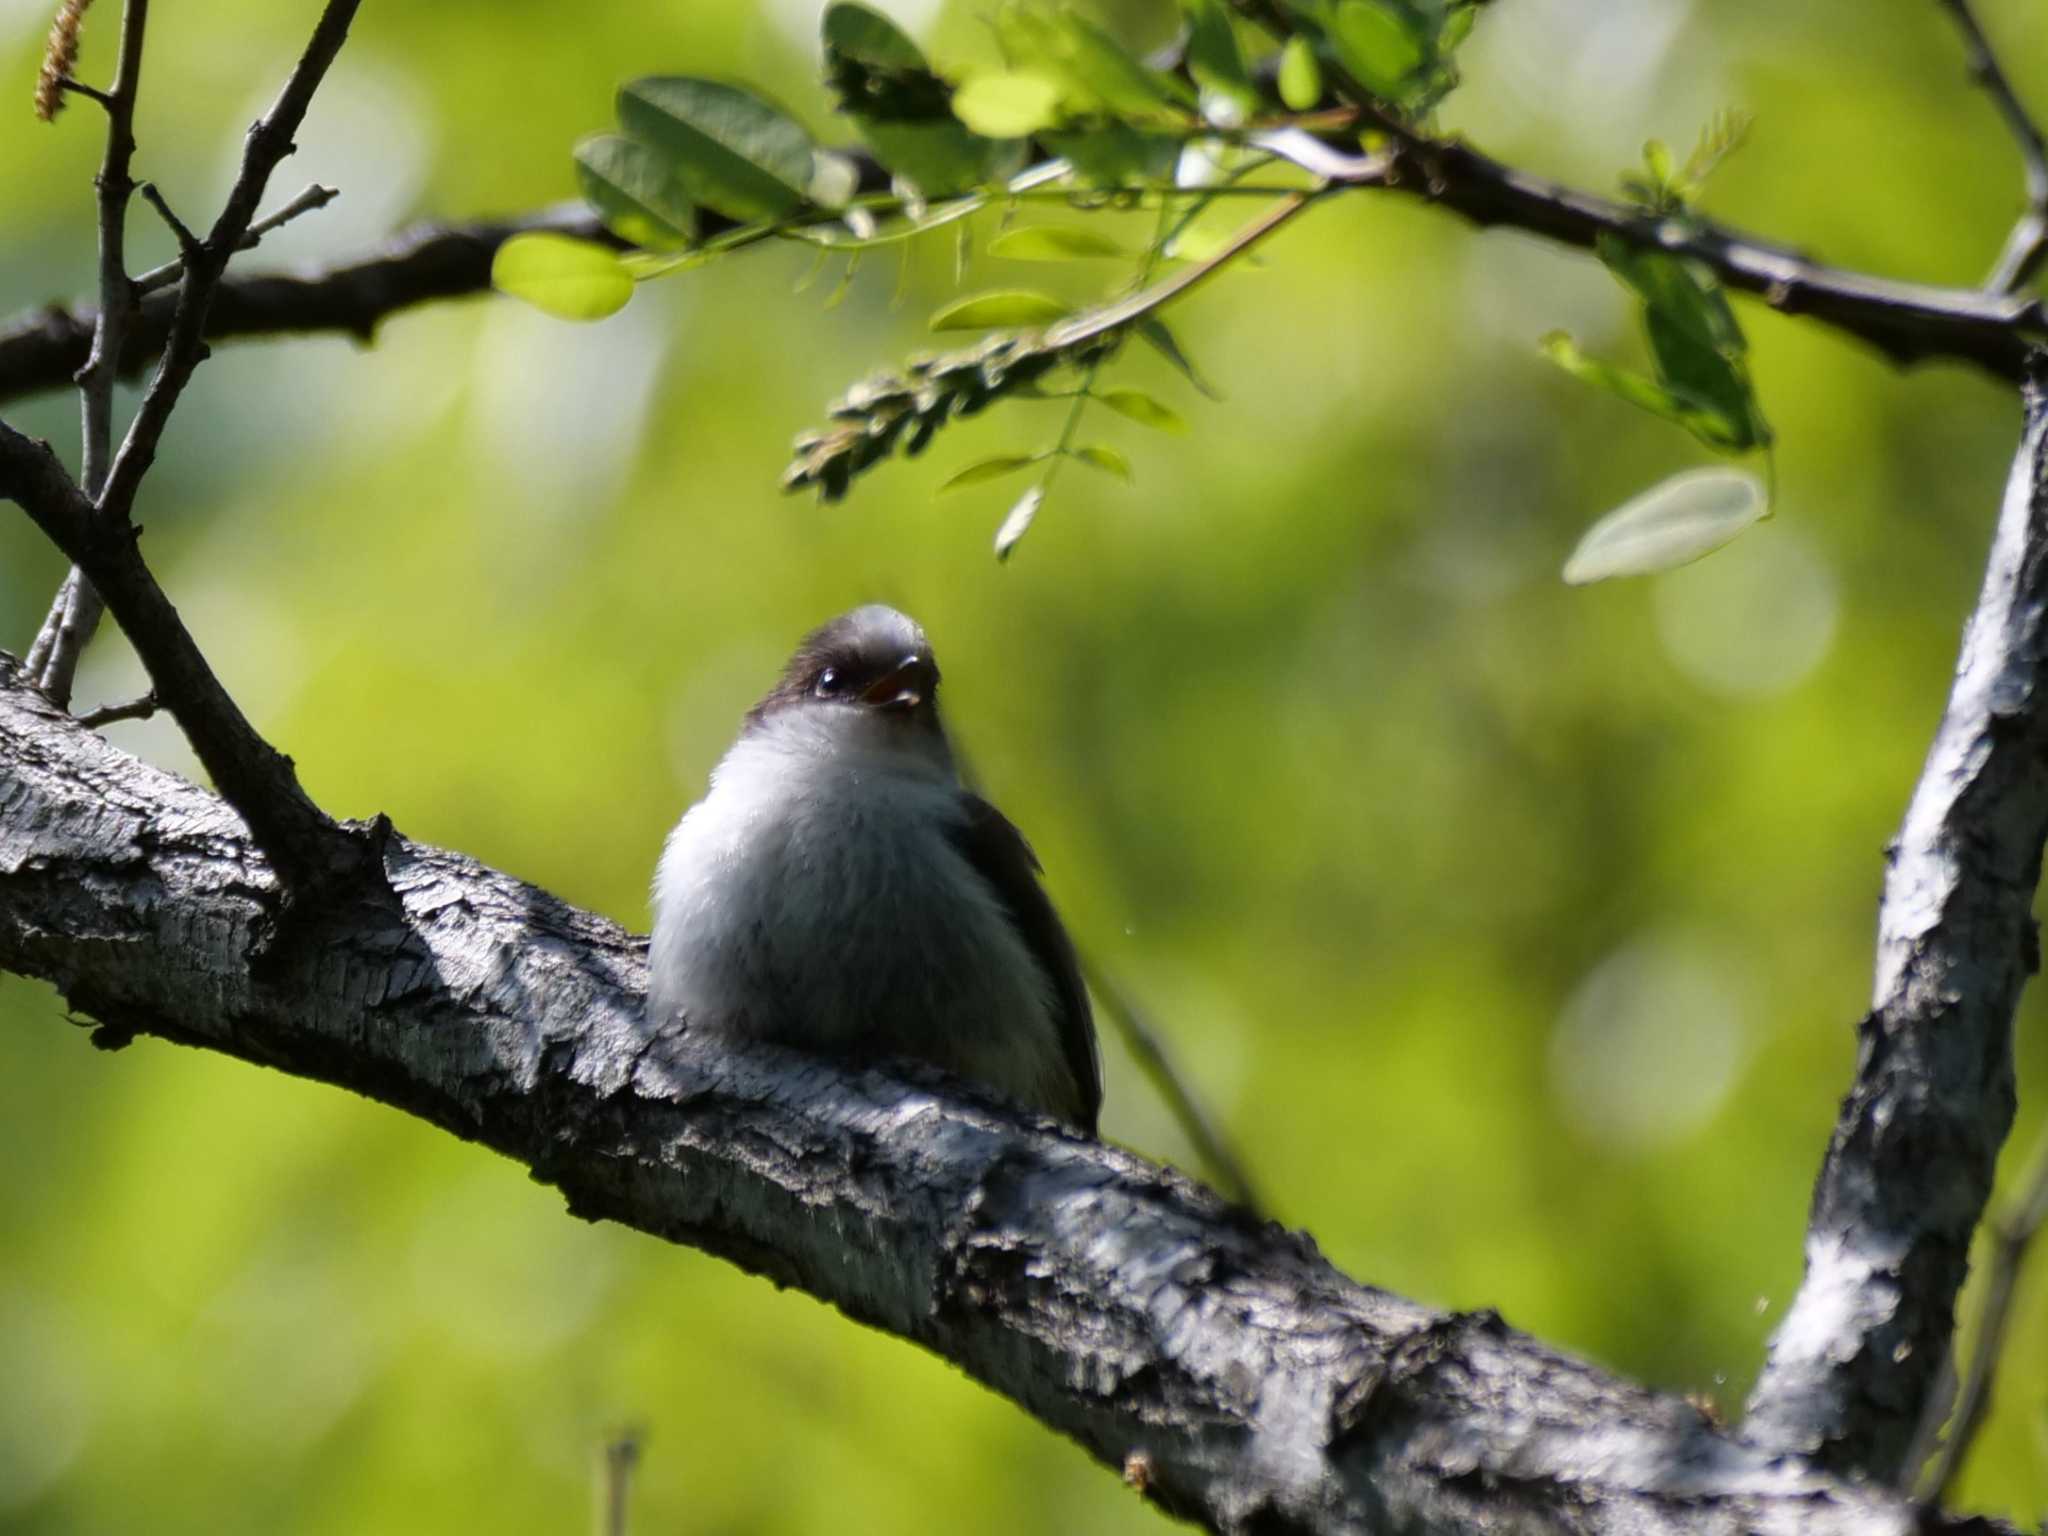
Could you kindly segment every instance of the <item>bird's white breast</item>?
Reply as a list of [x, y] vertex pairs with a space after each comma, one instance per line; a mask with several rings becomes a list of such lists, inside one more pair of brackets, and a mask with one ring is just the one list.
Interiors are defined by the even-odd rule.
[[890, 741], [887, 722], [853, 722], [798, 711], [751, 728], [719, 764], [708, 795], [687, 812], [668, 839], [656, 876], [650, 1008], [655, 1023], [681, 1019], [689, 1029], [757, 1037], [810, 1048], [917, 1056], [987, 1083], [1021, 1102], [1063, 1113], [1071, 1094], [1051, 984], [988, 884], [947, 837], [965, 818], [962, 793], [944, 759]]

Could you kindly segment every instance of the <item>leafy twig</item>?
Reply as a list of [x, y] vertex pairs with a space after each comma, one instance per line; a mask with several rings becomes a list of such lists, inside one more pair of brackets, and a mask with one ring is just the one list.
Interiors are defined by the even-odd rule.
[[2048, 141], [2021, 101], [1967, 0], [1938, 0], [1961, 33], [1972, 77], [1992, 101], [2016, 143], [2022, 158], [2027, 207], [2013, 228], [1985, 285], [1991, 291], [2007, 294], [2027, 283], [2048, 251]]
[[1086, 369], [1120, 344], [1124, 329], [1181, 296], [1310, 207], [1318, 193], [1299, 191], [1284, 194], [1210, 256], [1131, 296], [1052, 325], [1039, 332], [1003, 332], [966, 351], [910, 361], [903, 374], [880, 373], [852, 387], [830, 410], [842, 425], [801, 437], [781, 483], [790, 491], [814, 485], [827, 501], [843, 497], [854, 475], [887, 457], [902, 440], [909, 455], [919, 454], [948, 419], [974, 413], [1063, 365]]

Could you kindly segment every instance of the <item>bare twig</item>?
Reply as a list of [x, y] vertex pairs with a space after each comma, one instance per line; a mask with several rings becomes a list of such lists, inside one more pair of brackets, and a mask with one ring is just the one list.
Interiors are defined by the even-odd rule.
[[[315, 332], [336, 332], [369, 342], [384, 319], [419, 305], [487, 292], [492, 260], [499, 246], [515, 234], [546, 230], [592, 239], [608, 238], [594, 215], [579, 205], [560, 205], [515, 219], [454, 225], [428, 223], [409, 228], [369, 253], [330, 266], [290, 272], [229, 273], [218, 286], [205, 329], [209, 342]], [[64, 385], [86, 358], [96, 317], [94, 309], [48, 306], [0, 328], [0, 406]], [[156, 358], [168, 336], [175, 299], [161, 290], [183, 273], [180, 262], [171, 270], [155, 269], [137, 281], [150, 289], [121, 361], [122, 377], [135, 378]]]
[[[99, 309], [89, 353], [76, 377], [81, 399], [81, 481], [88, 496], [98, 496], [110, 464], [113, 400], [120, 355], [138, 302], [125, 267], [125, 217], [133, 186], [130, 170], [135, 149], [133, 127], [149, 0], [128, 0], [123, 9], [119, 49], [113, 83], [102, 99], [107, 119], [106, 143], [97, 183]], [[39, 685], [61, 706], [69, 702], [80, 656], [98, 626], [103, 602], [90, 581], [74, 567], [65, 579], [30, 652]]]
[[[289, 202], [271, 214], [253, 223], [240, 241], [238, 249], [247, 250], [256, 247], [265, 235], [308, 212], [320, 209], [340, 195], [338, 190], [315, 183], [310, 185]], [[184, 261], [181, 257], [151, 269], [135, 279], [134, 287], [138, 295], [146, 295], [175, 284], [183, 275]]]
[[2044, 1133], [2034, 1148], [2025, 1177], [2005, 1210], [1988, 1224], [1991, 1248], [1986, 1267], [1985, 1286], [1969, 1370], [1957, 1395], [1947, 1437], [1920, 1484], [1922, 1501], [1933, 1509], [1943, 1506], [1987, 1413], [2003, 1352], [2017, 1284], [2029, 1247], [2048, 1219], [2048, 1133]]
[[82, 726], [95, 729], [114, 722], [152, 718], [160, 707], [157, 695], [152, 691], [126, 703], [106, 706], [80, 713], [77, 717]]
[[[309, 43], [276, 101], [249, 133], [239, 174], [210, 233], [201, 241], [185, 232], [184, 271], [162, 359], [96, 496], [72, 484], [49, 449], [0, 424], [0, 494], [17, 501], [81, 570], [113, 610], [149, 673], [153, 692], [174, 714], [214, 782], [242, 816], [287, 887], [300, 895], [346, 890], [387, 901], [378, 837], [360, 838], [335, 824], [305, 795], [290, 761], [260, 736], [224, 689], [141, 556], [130, 515], [136, 492], [183, 388], [205, 355], [204, 328], [212, 295], [228, 262], [247, 234], [270, 173], [287, 153], [313, 93], [344, 42], [359, 0], [328, 0]], [[127, 276], [103, 239], [102, 271], [117, 274], [110, 290], [123, 296], [108, 312], [124, 309], [129, 293]], [[95, 346], [94, 364], [111, 381], [117, 348]], [[142, 11], [142, 0], [130, 0], [130, 19]]]
[[1818, 1181], [1807, 1234], [1805, 1280], [1775, 1336], [1750, 1402], [1745, 1432], [1756, 1443], [1897, 1482], [1952, 1338], [1955, 1302], [2016, 1101], [2010, 1036], [2019, 995], [2039, 956], [2031, 914], [2048, 827], [2048, 569], [2048, 393], [2038, 379], [2027, 384], [2023, 438], [2013, 462], [1980, 596], [1969, 621], [1950, 699], [1890, 856], [1880, 916], [1873, 1008], [1861, 1026], [1858, 1064]]
[[143, 182], [138, 187], [140, 194], [153, 208], [171, 231], [181, 253], [181, 260], [188, 260], [199, 248], [199, 240], [170, 207], [155, 182]]
[[100, 500], [103, 519], [116, 524], [127, 520], [136, 489], [152, 461], [166, 423], [188, 381], [208, 353], [204, 339], [208, 309], [222, 273], [250, 227], [272, 170], [294, 148], [292, 141], [312, 97], [345, 40], [360, 0], [328, 0], [310, 42], [273, 106], [249, 131], [239, 174], [207, 238], [185, 254], [186, 268], [163, 357], [115, 458]]
[[2027, 206], [2007, 238], [2004, 248], [1985, 284], [1993, 292], [2008, 293], [2027, 283], [2048, 251], [2048, 142], [2019, 99], [1968, 0], [1937, 0], [1952, 18], [1962, 36], [1972, 77], [1985, 92], [2001, 115], [2021, 154]]
[[1175, 1120], [1194, 1147], [1211, 1179], [1228, 1198], [1254, 1216], [1267, 1215], [1247, 1167], [1214, 1117], [1207, 1110], [1172, 1057], [1160, 1032], [1141, 1005], [1097, 966], [1083, 956], [1083, 968], [1089, 988], [1132, 1055], [1161, 1096]]

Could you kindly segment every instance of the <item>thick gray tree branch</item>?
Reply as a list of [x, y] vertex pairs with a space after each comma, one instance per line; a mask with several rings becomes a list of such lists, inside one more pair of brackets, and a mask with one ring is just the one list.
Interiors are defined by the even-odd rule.
[[1746, 1430], [1757, 1440], [1834, 1466], [1896, 1480], [1951, 1345], [1955, 1304], [2015, 1105], [2011, 1034], [2020, 991], [2040, 960], [2032, 911], [2048, 829], [2048, 398], [2038, 377], [2025, 386], [2025, 426], [2005, 494], [1982, 590], [1966, 631], [1951, 696], [1897, 839], [1888, 851], [1872, 1011], [1861, 1024], [1858, 1063], [1815, 1192], [1806, 1245], [1806, 1279], [1776, 1335], [1751, 1400]]
[[941, 1081], [854, 1072], [786, 1053], [709, 1051], [644, 1025], [644, 940], [460, 856], [389, 837], [382, 848], [403, 913], [357, 911], [321, 930], [277, 921], [278, 886], [228, 805], [123, 754], [50, 705], [0, 656], [0, 967], [53, 981], [108, 1046], [145, 1032], [348, 1087], [516, 1158], [565, 1192], [572, 1210], [713, 1252], [940, 1354], [1081, 1444], [1164, 1508], [1220, 1532], [1517, 1531], [1902, 1536], [1917, 1529], [1912, 1508], [1884, 1489], [1844, 1482], [1726, 1435], [1685, 1402], [1630, 1385], [1515, 1332], [1491, 1314], [1442, 1315], [1342, 1277], [1302, 1235], [1247, 1220], [1205, 1189], [1132, 1155], [960, 1097]]

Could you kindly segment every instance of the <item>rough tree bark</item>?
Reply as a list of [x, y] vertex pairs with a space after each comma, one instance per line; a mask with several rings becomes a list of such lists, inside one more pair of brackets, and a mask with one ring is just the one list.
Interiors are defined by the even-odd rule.
[[279, 906], [277, 887], [234, 812], [212, 795], [125, 755], [42, 700], [0, 657], [0, 967], [52, 980], [109, 1045], [144, 1032], [346, 1086], [514, 1156], [566, 1193], [571, 1209], [711, 1251], [938, 1352], [1084, 1445], [1165, 1508], [1221, 1531], [1898, 1532], [1916, 1529], [1915, 1512], [1886, 1491], [1843, 1481], [1720, 1432], [1690, 1404], [1625, 1383], [1511, 1330], [1492, 1314], [1444, 1315], [1347, 1279], [1301, 1235], [1247, 1221], [1206, 1190], [1137, 1157], [971, 1101], [940, 1081], [855, 1073], [784, 1053], [714, 1053], [647, 1032], [641, 1012], [645, 944], [613, 925], [460, 856], [387, 837], [385, 862], [404, 917], [362, 908], [330, 921]]
[[1745, 1428], [1761, 1442], [1889, 1479], [1914, 1471], [1902, 1466], [1954, 1335], [1954, 1305], [2016, 1107], [2011, 1033], [2020, 992], [2040, 961], [2032, 911], [2048, 829], [2048, 401], [2039, 372], [2025, 385], [2025, 426], [1946, 711], [1897, 838], [1888, 851], [1872, 1011], [1861, 1024], [1859, 1060], [1815, 1193], [1802, 1287], [1773, 1340]]

